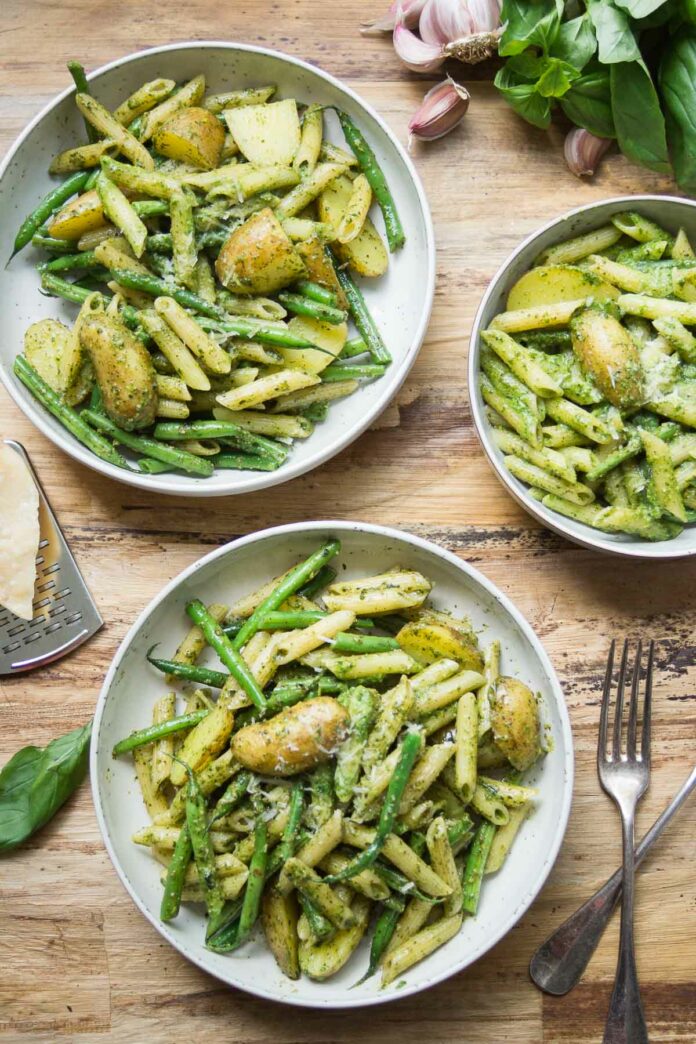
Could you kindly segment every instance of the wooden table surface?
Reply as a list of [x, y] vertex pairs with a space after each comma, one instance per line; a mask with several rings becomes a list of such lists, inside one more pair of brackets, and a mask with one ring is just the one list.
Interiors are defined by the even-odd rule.
[[[44, 742], [90, 718], [109, 661], [134, 617], [176, 573], [213, 548], [239, 535], [270, 525], [312, 518], [353, 518], [402, 526], [447, 547], [479, 568], [508, 594], [537, 630], [560, 676], [572, 718], [577, 760], [574, 802], [565, 844], [545, 890], [519, 925], [477, 965], [422, 995], [351, 1013], [296, 1012], [229, 989], [185, 961], [142, 919], [116, 877], [99, 834], [87, 785], [33, 841], [0, 863], [0, 1041], [150, 1042], [232, 1040], [250, 1044], [343, 1041], [586, 1044], [600, 1040], [615, 967], [618, 922], [614, 920], [580, 986], [563, 1000], [545, 997], [528, 981], [527, 962], [540, 941], [606, 878], [620, 859], [619, 823], [613, 807], [598, 787], [594, 762], [601, 674], [611, 636], [659, 639], [651, 786], [638, 817], [644, 830], [693, 767], [696, 714], [694, 647], [696, 561], [649, 565], [607, 557], [577, 548], [535, 524], [498, 485], [479, 447], [468, 411], [465, 360], [468, 333], [476, 305], [501, 260], [533, 228], [574, 205], [623, 193], [671, 191], [670, 182], [611, 156], [593, 183], [581, 183], [564, 169], [560, 131], [538, 132], [517, 120], [487, 82], [476, 82], [466, 123], [441, 143], [415, 148], [414, 157], [432, 204], [439, 253], [436, 303], [426, 343], [406, 384], [374, 429], [321, 469], [267, 493], [210, 501], [156, 497], [106, 480], [66, 458], [30, 425], [0, 389], [0, 436], [19, 438], [30, 452], [73, 550], [107, 621], [99, 635], [74, 655], [36, 675], [0, 682], [0, 764], [23, 744]], [[187, 39], [237, 40], [278, 48], [315, 62], [359, 91], [406, 141], [408, 117], [431, 82], [401, 69], [387, 40], [360, 37], [357, 23], [378, 12], [361, 0], [317, 4], [307, 0], [151, 7], [134, 0], [109, 5], [92, 0], [5, 0], [1, 26], [5, 63], [0, 75], [0, 136], [6, 148], [25, 123], [66, 83], [65, 61], [78, 56], [89, 69], [142, 48]], [[696, 804], [684, 810], [646, 864], [637, 885], [637, 959], [652, 1042], [696, 1041]]]

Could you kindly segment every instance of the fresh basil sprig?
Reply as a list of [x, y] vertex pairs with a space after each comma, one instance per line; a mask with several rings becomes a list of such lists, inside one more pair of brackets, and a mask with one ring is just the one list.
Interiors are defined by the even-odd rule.
[[50, 820], [81, 783], [87, 772], [89, 746], [92, 727], [90, 723], [52, 741], [44, 750], [31, 745], [18, 751], [0, 772], [0, 853], [9, 851], [23, 842]]

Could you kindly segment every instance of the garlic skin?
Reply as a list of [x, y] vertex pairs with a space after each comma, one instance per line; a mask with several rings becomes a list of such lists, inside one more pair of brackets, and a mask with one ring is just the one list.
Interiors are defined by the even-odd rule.
[[419, 19], [418, 27], [421, 38], [425, 43], [443, 45], [455, 39], [473, 32], [473, 22], [465, 0], [427, 0]]
[[445, 60], [441, 45], [427, 43], [422, 40], [399, 21], [394, 29], [393, 43], [396, 54], [405, 65], [414, 72], [427, 73], [436, 71], [441, 67]]
[[564, 144], [564, 157], [570, 172], [578, 177], [593, 176], [602, 157], [612, 144], [612, 139], [601, 138], [592, 134], [583, 128], [575, 127], [567, 134]]
[[412, 137], [424, 140], [435, 140], [447, 134], [460, 123], [468, 109], [470, 98], [469, 92], [449, 76], [445, 80], [431, 88], [424, 97], [423, 101], [409, 123], [409, 145]]
[[397, 23], [400, 8], [402, 15], [402, 23], [411, 30], [418, 26], [420, 16], [427, 0], [393, 0], [388, 10], [383, 16], [371, 22], [363, 24], [360, 31], [363, 35], [377, 34], [393, 31]]

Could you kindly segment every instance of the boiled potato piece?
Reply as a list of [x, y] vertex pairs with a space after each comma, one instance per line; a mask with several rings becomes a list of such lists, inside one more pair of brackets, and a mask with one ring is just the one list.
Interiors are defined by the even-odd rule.
[[242, 154], [255, 166], [280, 165], [287, 166], [291, 164], [300, 145], [301, 131], [296, 102], [292, 99], [285, 99], [281, 101], [226, 110], [223, 114], [229, 129]]
[[145, 427], [153, 423], [157, 412], [158, 398], [155, 372], [150, 354], [142, 343], [117, 319], [101, 312], [85, 317], [81, 323], [79, 336], [80, 344], [88, 353], [93, 366], [97, 383], [102, 393], [105, 412], [117, 424], [127, 430]]
[[297, 922], [299, 915], [296, 893], [292, 891], [287, 895], [282, 895], [273, 887], [264, 889], [261, 907], [261, 919], [265, 937], [268, 945], [283, 973], [291, 979], [298, 979], [300, 975], [298, 948]]
[[638, 349], [629, 333], [616, 318], [591, 307], [579, 313], [571, 319], [570, 326], [573, 350], [586, 370], [591, 373], [605, 398], [619, 409], [631, 409], [641, 404], [644, 396], [644, 375]]
[[[358, 236], [347, 244], [335, 243], [335, 249], [338, 256], [359, 274], [368, 277], [378, 277], [384, 274], [388, 267], [388, 254], [383, 242], [372, 221], [367, 217]], [[344, 174], [330, 182], [319, 197], [318, 206], [320, 219], [333, 227], [337, 234], [349, 209], [353, 193], [353, 182]]]
[[514, 285], [509, 293], [506, 307], [508, 311], [547, 305], [590, 297], [598, 301], [617, 299], [620, 290], [589, 272], [571, 266], [549, 265], [534, 268], [524, 274]]
[[304, 263], [282, 226], [269, 207], [254, 214], [238, 228], [233, 231], [223, 245], [215, 265], [217, 275], [225, 287], [234, 292], [244, 294], [270, 294], [305, 276], [306, 270]]
[[82, 359], [80, 346], [72, 331], [56, 320], [48, 318], [34, 323], [27, 329], [24, 339], [24, 354], [30, 363], [48, 385], [63, 397], [77, 377]]
[[102, 202], [96, 190], [90, 190], [67, 203], [52, 219], [48, 227], [48, 233], [51, 237], [68, 240], [78, 239], [85, 234], [100, 228], [105, 225], [105, 219]]
[[482, 672], [484, 664], [483, 657], [479, 650], [453, 628], [442, 623], [424, 620], [407, 623], [397, 634], [396, 638], [402, 649], [422, 664], [428, 664], [442, 658], [457, 660], [464, 669]]
[[208, 171], [218, 166], [225, 138], [225, 129], [213, 113], [199, 107], [190, 107], [177, 112], [156, 131], [153, 138], [154, 146], [159, 153], [178, 162], [190, 164]]
[[304, 261], [309, 279], [326, 287], [337, 295], [339, 307], [348, 308], [347, 300], [338, 280], [333, 266], [327, 257], [323, 243], [318, 237], [312, 238], [298, 242], [295, 248]]
[[317, 374], [327, 367], [340, 353], [347, 339], [347, 323], [331, 324], [308, 317], [296, 316], [289, 322], [288, 327], [292, 334], [305, 338], [325, 351], [315, 351], [308, 349], [279, 348], [289, 366], [305, 370]]
[[65, 394], [65, 400], [71, 407], [80, 404], [89, 394], [94, 384], [94, 372], [90, 359], [85, 357], [72, 384], [67, 390]]
[[523, 771], [531, 766], [541, 754], [540, 739], [540, 726], [537, 702], [533, 693], [523, 682], [511, 677], [501, 676], [497, 682], [494, 697], [491, 703], [491, 716], [492, 728], [495, 745], [517, 770]]
[[315, 945], [309, 940], [301, 940], [299, 947], [299, 961], [301, 970], [310, 978], [317, 981], [322, 981], [337, 973], [346, 963], [359, 944], [366, 930], [369, 921], [370, 903], [365, 897], [357, 894], [352, 903], [351, 910], [355, 918], [355, 924], [348, 928], [339, 930], [330, 939]]
[[234, 756], [246, 767], [263, 775], [291, 776], [312, 768], [329, 759], [344, 736], [349, 724], [349, 715], [334, 698], [328, 697], [317, 697], [288, 708], [269, 720], [244, 727], [232, 739], [231, 746]]

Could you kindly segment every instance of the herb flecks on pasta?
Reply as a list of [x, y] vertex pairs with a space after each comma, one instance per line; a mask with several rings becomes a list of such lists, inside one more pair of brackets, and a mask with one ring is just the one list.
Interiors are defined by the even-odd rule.
[[531, 488], [531, 494], [549, 508], [601, 531], [655, 541], [674, 539], [686, 524], [696, 522], [696, 338], [690, 328], [696, 325], [696, 256], [683, 228], [674, 235], [637, 212], [616, 213], [609, 224], [547, 249], [509, 291], [507, 306], [482, 333], [480, 388], [495, 442], [510, 473]]
[[[182, 689], [166, 690], [154, 704], [151, 724], [120, 741], [113, 755], [132, 753], [150, 822], [132, 837], [164, 864], [161, 917], [175, 919], [183, 902], [207, 906], [206, 945], [218, 953], [231, 953], [246, 943], [258, 921], [281, 970], [291, 978], [328, 979], [345, 965], [375, 921], [367, 978], [380, 968], [385, 985], [456, 935], [465, 917], [476, 914], [485, 875], [498, 871], [537, 794], [519, 779], [543, 754], [537, 696], [519, 679], [501, 674], [499, 642], [482, 649], [468, 620], [430, 606], [431, 581], [416, 570], [396, 565], [379, 575], [337, 581], [329, 563], [341, 550], [332, 540], [294, 568], [229, 605], [189, 602], [186, 613], [194, 624], [168, 659], [148, 654], [150, 664]], [[206, 646], [218, 655], [219, 663], [201, 664]]]

